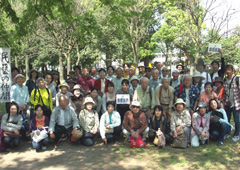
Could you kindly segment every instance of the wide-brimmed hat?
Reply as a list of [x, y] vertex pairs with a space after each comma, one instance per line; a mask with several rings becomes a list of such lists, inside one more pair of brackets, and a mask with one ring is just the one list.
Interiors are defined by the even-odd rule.
[[73, 90], [80, 89], [81, 89], [81, 86], [78, 84], [76, 84], [73, 88]]
[[14, 82], [15, 81], [19, 78], [21, 78], [25, 81], [26, 80], [25, 76], [21, 74], [17, 74], [14, 78]]
[[138, 67], [144, 67], [145, 69], [145, 66], [143, 62], [142, 62], [138, 64]]
[[135, 106], [140, 107], [141, 110], [141, 106], [141, 105], [139, 101], [132, 101], [132, 105], [131, 103], [130, 108], [131, 110], [133, 106]]
[[138, 77], [138, 76], [135, 75], [130, 78], [130, 82], [134, 81], [132, 80], [137, 80], [139, 82], [140, 81]]
[[203, 76], [202, 76], [200, 72], [196, 71], [196, 73], [195, 71], [192, 77], [194, 78], [195, 77], [199, 77], [203, 79], [204, 81], [205, 77]]
[[222, 78], [220, 77], [215, 77], [214, 81], [214, 85], [216, 82], [219, 82], [223, 84], [224, 82]]
[[176, 106], [178, 104], [184, 104], [184, 107], [186, 107], [186, 104], [182, 98], [178, 98], [175, 103], [174, 106]]
[[163, 71], [164, 70], [168, 71], [169, 69], [167, 67], [163, 67], [162, 70]]
[[84, 105], [88, 103], [93, 103], [91, 104], [95, 105], [95, 103], [93, 99], [91, 98], [93, 97], [86, 97], [83, 103], [83, 105]]
[[64, 81], [65, 82], [63, 82], [58, 86], [59, 90], [61, 87], [67, 87], [69, 89], [70, 88], [68, 84]]

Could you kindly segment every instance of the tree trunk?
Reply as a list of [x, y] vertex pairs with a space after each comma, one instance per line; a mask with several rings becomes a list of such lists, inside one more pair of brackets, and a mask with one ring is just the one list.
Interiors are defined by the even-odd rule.
[[69, 53], [64, 53], [64, 55], [67, 61], [67, 74], [68, 76], [71, 70], [71, 57]]
[[77, 49], [77, 60], [76, 65], [79, 65], [81, 56], [80, 53], [78, 46], [77, 45], [76, 51]]
[[16, 54], [15, 57], [15, 67], [18, 68], [18, 62]]
[[61, 84], [64, 80], [64, 76], [63, 67], [62, 57], [62, 53], [60, 51], [58, 55], [59, 59], [59, 71], [60, 77], [59, 75], [60, 81]]
[[165, 57], [166, 55], [165, 61], [165, 65], [168, 61], [169, 55], [169, 47], [166, 43], [166, 54]]
[[25, 68], [26, 76], [26, 80], [30, 79], [29, 78], [29, 57], [30, 56], [26, 55], [25, 60]]

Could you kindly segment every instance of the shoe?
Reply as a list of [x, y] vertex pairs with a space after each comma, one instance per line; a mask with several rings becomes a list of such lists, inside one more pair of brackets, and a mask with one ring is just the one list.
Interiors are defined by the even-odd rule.
[[42, 150], [46, 150], [47, 148], [47, 146], [42, 146]]
[[239, 136], [235, 136], [231, 139], [235, 142], [239, 141]]
[[218, 146], [222, 146], [224, 144], [221, 140], [219, 143], [218, 141]]
[[42, 149], [38, 148], [37, 147], [36, 152], [41, 152], [41, 150]]

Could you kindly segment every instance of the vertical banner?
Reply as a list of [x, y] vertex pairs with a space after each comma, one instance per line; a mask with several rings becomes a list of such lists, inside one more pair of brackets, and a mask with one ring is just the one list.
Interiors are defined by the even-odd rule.
[[0, 48], [0, 102], [10, 102], [10, 90], [12, 82], [11, 73], [11, 63], [10, 52], [10, 48]]

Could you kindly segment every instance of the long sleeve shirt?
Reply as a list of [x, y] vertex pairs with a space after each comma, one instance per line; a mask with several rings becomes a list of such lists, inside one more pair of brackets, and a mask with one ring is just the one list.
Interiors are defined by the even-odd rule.
[[90, 132], [91, 130], [96, 131], [98, 130], [99, 126], [99, 122], [98, 113], [95, 111], [93, 111], [89, 112], [88, 110], [84, 109], [80, 112], [79, 117], [80, 126], [87, 132]]
[[73, 128], [80, 127], [79, 124], [79, 120], [78, 122], [77, 116], [73, 108], [69, 106], [67, 106], [64, 110], [59, 106], [57, 107], [55, 107], [51, 115], [50, 122], [49, 131], [55, 131], [55, 125], [58, 124], [58, 125], [62, 123], [65, 128], [70, 128], [72, 126]]
[[147, 109], [145, 110], [153, 109], [155, 105], [155, 101], [154, 90], [148, 86], [146, 90], [142, 90], [144, 89], [140, 86], [135, 90], [133, 98], [133, 102], [135, 100], [139, 101], [142, 107], [142, 109]]
[[[42, 106], [43, 105], [44, 102], [44, 105], [48, 106], [52, 109], [51, 110], [53, 109], [53, 105], [52, 101], [51, 90], [50, 92], [49, 88], [47, 92], [47, 88], [43, 88], [45, 89], [34, 89], [34, 91], [33, 89], [31, 95], [30, 100], [31, 104], [35, 105], [33, 106], [35, 107], [39, 102]], [[42, 99], [41, 101], [40, 96], [41, 94]], [[35, 91], [35, 90], [36, 90], [36, 94]], [[40, 95], [39, 93], [40, 91]], [[43, 99], [43, 103], [42, 102]]]
[[190, 114], [188, 110], [183, 110], [181, 114], [180, 114], [175, 111], [173, 113], [171, 118], [170, 127], [172, 132], [175, 131], [175, 130], [177, 126], [181, 126], [182, 128], [186, 127], [190, 127], [191, 125], [191, 118]]
[[22, 126], [22, 116], [20, 114], [16, 115], [11, 115], [9, 116], [9, 120], [7, 120], [8, 116], [8, 114], [4, 114], [2, 118], [1, 124], [1, 128], [3, 131], [12, 132], [15, 130], [20, 130]]
[[129, 111], [124, 115], [123, 124], [123, 128], [124, 128], [128, 131], [130, 132], [132, 130], [136, 131], [137, 130], [140, 134], [144, 132], [144, 131], [148, 126], [147, 120], [144, 112], [141, 112], [136, 115], [131, 111]]
[[21, 88], [18, 84], [14, 84], [11, 88], [10, 99], [12, 103], [13, 101], [17, 103], [17, 105], [18, 103], [20, 107], [23, 107], [23, 105], [28, 103], [29, 101], [29, 94], [27, 86], [23, 85]]
[[170, 85], [167, 90], [165, 89], [161, 86], [160, 86], [156, 88], [155, 97], [155, 104], [158, 105], [163, 105], [161, 104], [167, 105], [168, 103], [169, 111], [170, 112], [172, 111], [174, 96], [174, 90]]
[[205, 114], [204, 116], [200, 116], [198, 112], [195, 112], [192, 117], [192, 122], [191, 135], [192, 137], [196, 135], [200, 135], [203, 133], [201, 132], [206, 132], [208, 135], [209, 137], [209, 132], [210, 118], [209, 114]]
[[119, 113], [116, 111], [112, 111], [114, 112], [110, 115], [107, 111], [101, 116], [99, 130], [100, 130], [100, 134], [103, 140], [105, 137], [105, 128], [108, 124], [110, 127], [110, 128], [114, 128], [118, 126], [120, 126], [121, 122], [121, 118]]

